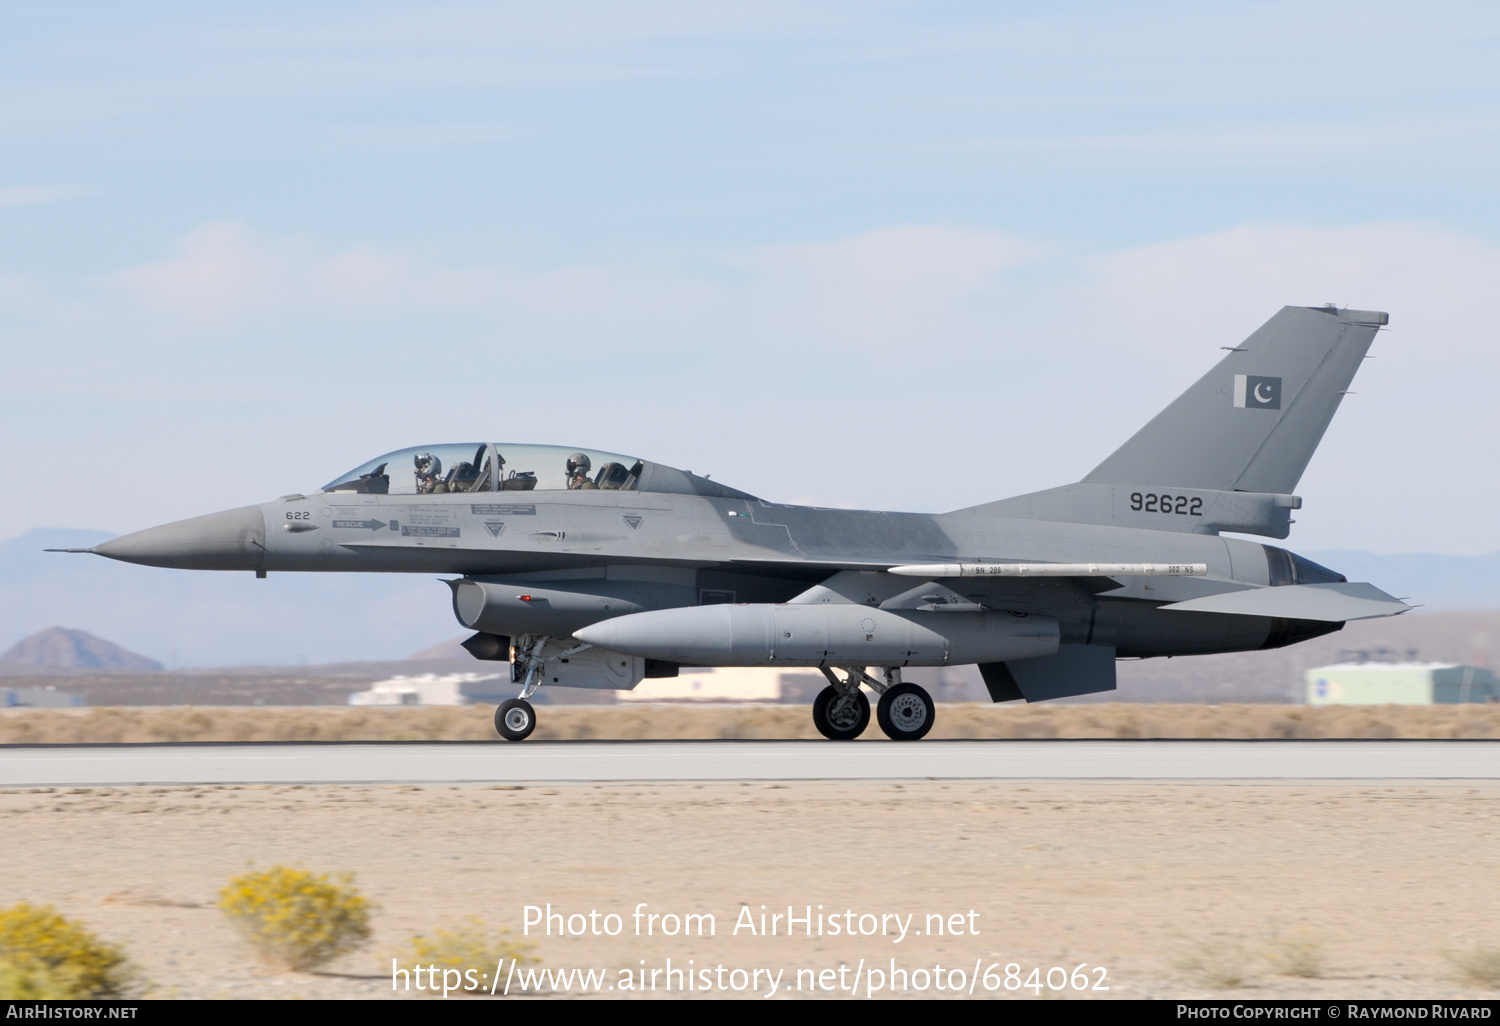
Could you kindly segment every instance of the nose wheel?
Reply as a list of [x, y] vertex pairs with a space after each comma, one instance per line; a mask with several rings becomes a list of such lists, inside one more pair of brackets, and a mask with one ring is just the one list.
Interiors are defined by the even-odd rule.
[[917, 740], [925, 736], [933, 725], [935, 714], [933, 703], [926, 690], [915, 684], [903, 682], [887, 688], [879, 699], [877, 710], [877, 720], [882, 731], [890, 738], [897, 741]]
[[813, 718], [816, 729], [825, 737], [832, 740], [854, 740], [867, 728], [870, 717], [870, 707], [867, 697], [857, 688], [846, 691], [831, 684], [820, 692], [813, 703]]
[[536, 726], [536, 716], [533, 706], [523, 698], [509, 699], [500, 705], [496, 712], [494, 721], [497, 732], [509, 741], [521, 741], [528, 737]]

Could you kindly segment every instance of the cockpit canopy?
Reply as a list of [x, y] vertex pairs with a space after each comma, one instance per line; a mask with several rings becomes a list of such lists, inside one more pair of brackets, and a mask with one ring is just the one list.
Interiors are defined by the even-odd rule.
[[755, 497], [684, 471], [618, 454], [553, 446], [470, 442], [413, 447], [382, 455], [326, 484], [321, 491], [400, 495], [543, 490], [634, 490], [750, 499]]
[[526, 491], [538, 489], [635, 489], [644, 466], [641, 460], [615, 454], [553, 446], [458, 443], [408, 448], [381, 456], [324, 486], [324, 492], [343, 491], [371, 494], [434, 494], [456, 492]]

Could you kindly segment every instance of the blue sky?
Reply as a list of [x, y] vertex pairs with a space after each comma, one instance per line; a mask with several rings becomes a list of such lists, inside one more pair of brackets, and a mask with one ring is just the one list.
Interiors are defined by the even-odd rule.
[[488, 438], [588, 446], [661, 459], [776, 500], [903, 509], [944, 510], [1077, 479], [1282, 304], [1336, 303], [1391, 311], [1392, 319], [1303, 482], [1296, 547], [1473, 553], [1497, 551], [1500, 329], [1488, 306], [1500, 280], [1500, 11], [1482, 4], [1033, 5], [1027, 4], [0, 4], [0, 439], [15, 456], [0, 539], [43, 526], [124, 531], [317, 486], [378, 453], [417, 443]]

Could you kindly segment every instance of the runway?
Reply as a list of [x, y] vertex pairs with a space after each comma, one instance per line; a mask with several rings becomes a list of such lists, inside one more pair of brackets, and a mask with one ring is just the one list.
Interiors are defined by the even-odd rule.
[[249, 743], [0, 746], [0, 788], [44, 787], [255, 784], [731, 782], [797, 780], [1068, 780], [1251, 781], [1494, 780], [1500, 777], [1500, 741], [1032, 741], [929, 741], [909, 744], [802, 741], [435, 743]]

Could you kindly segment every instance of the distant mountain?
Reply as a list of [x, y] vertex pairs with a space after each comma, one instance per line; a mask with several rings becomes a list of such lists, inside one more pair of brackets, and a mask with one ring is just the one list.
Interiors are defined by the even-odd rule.
[[445, 660], [461, 660], [467, 662], [473, 661], [473, 656], [460, 645], [466, 634], [427, 648], [406, 657], [412, 661]]
[[58, 627], [51, 627], [25, 638], [0, 655], [0, 667], [34, 667], [158, 671], [164, 669], [160, 662], [129, 651], [113, 643], [81, 630]]
[[0, 651], [48, 626], [68, 623], [174, 667], [283, 666], [404, 659], [411, 651], [454, 637], [460, 630], [453, 613], [450, 592], [431, 574], [270, 573], [264, 581], [247, 572], [199, 572], [138, 566], [87, 554], [47, 553], [44, 548], [87, 548], [113, 537], [105, 532], [38, 528], [0, 544]]

